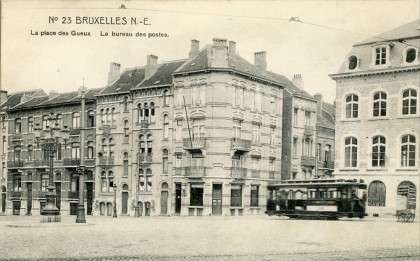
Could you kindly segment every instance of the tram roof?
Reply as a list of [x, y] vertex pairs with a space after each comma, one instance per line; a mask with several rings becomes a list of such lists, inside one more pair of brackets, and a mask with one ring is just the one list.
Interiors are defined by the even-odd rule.
[[324, 186], [329, 186], [331, 187], [341, 185], [349, 185], [362, 186], [366, 186], [366, 185], [363, 180], [351, 179], [352, 180], [346, 179], [312, 179], [308, 180], [287, 180], [281, 181], [278, 183], [276, 183], [268, 185], [268, 187], [303, 187]]

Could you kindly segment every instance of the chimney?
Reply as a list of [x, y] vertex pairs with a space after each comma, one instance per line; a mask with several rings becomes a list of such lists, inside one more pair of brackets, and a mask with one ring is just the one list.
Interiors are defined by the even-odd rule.
[[110, 70], [108, 74], [108, 84], [110, 84], [116, 81], [120, 76], [120, 64], [113, 62], [110, 65]]
[[322, 115], [322, 94], [318, 93], [317, 92], [314, 96], [314, 97], [317, 101], [317, 113], [318, 115]]
[[236, 42], [234, 41], [229, 41], [229, 47], [228, 51], [229, 49], [229, 54], [236, 54]]
[[26, 102], [32, 98], [33, 96], [32, 94], [24, 93], [21, 98], [20, 103], [22, 103]]
[[[60, 94], [56, 91], [52, 90], [50, 90], [48, 95], [49, 97], [49, 99], [51, 99], [59, 95]], [[22, 99], [23, 101], [23, 96]]]
[[5, 102], [6, 102], [7, 98], [7, 91], [1, 90], [0, 91], [0, 104], [1, 104]]
[[194, 40], [191, 40], [191, 49], [189, 53], [189, 58], [192, 58], [198, 55], [199, 53], [199, 42], [200, 41], [192, 39]]
[[152, 55], [148, 55], [147, 58], [147, 63], [145, 69], [145, 78], [148, 79], [155, 73], [156, 73], [158, 66], [157, 64], [158, 56]]
[[302, 74], [298, 74], [294, 75], [294, 76], [292, 80], [292, 83], [297, 87], [302, 90], [304, 90], [304, 84], [303, 79], [301, 75]]
[[211, 67], [222, 67], [227, 68], [228, 66], [228, 60], [227, 53], [228, 49], [227, 44], [227, 40], [222, 38], [213, 38], [213, 43], [211, 55]]
[[254, 53], [254, 65], [259, 69], [263, 71], [266, 71], [267, 69], [266, 56], [266, 52], [264, 51], [260, 52], [258, 52]]

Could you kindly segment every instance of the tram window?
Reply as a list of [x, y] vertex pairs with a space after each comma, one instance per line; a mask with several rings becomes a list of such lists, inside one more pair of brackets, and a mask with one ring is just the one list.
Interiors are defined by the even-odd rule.
[[322, 190], [320, 192], [319, 190], [320, 196], [320, 198], [327, 198], [327, 192]]
[[309, 190], [309, 198], [316, 198], [316, 191], [315, 190], [311, 190], [310, 192]]

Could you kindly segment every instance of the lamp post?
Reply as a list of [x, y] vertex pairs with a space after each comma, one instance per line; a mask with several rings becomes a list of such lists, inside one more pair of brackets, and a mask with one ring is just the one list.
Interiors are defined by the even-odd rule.
[[77, 169], [79, 174], [79, 203], [77, 207], [77, 214], [76, 223], [86, 223], [84, 203], [84, 190], [85, 184], [84, 180], [85, 174], [85, 136], [84, 132], [85, 124], [85, 91], [82, 87], [81, 94], [81, 106], [80, 129], [80, 164]]
[[135, 205], [134, 209], [135, 211], [134, 216], [136, 217], [140, 217], [139, 206], [139, 173], [140, 159], [140, 155], [138, 152], [137, 157], [137, 163], [139, 164], [134, 164], [136, 173], [136, 188], [135, 201]]
[[50, 126], [45, 126], [44, 135], [45, 133], [45, 138], [41, 138], [41, 130], [38, 123], [35, 129], [35, 135], [38, 144], [42, 142], [42, 148], [48, 156], [49, 160], [49, 179], [46, 196], [47, 204], [41, 212], [42, 217], [41, 222], [61, 222], [60, 210], [56, 207], [56, 198], [55, 187], [53, 181], [53, 172], [54, 156], [58, 149], [60, 149], [61, 140], [62, 138], [65, 142], [68, 138], [68, 131], [66, 125], [64, 129], [60, 129], [57, 117], [52, 111], [47, 120]]
[[114, 201], [113, 214], [113, 218], [117, 218], [117, 211], [116, 202], [116, 198], [117, 186], [114, 182], [113, 186], [114, 192]]

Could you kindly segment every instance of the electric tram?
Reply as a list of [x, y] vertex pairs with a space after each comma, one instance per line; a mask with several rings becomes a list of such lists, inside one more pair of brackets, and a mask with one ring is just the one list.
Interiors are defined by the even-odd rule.
[[366, 205], [366, 185], [363, 180], [327, 179], [312, 179], [310, 180], [293, 180], [281, 181], [280, 183], [268, 185], [268, 194], [267, 209], [266, 214], [271, 215], [286, 216], [290, 218], [301, 219], [338, 219], [342, 217], [354, 218], [352, 217], [364, 218], [367, 214], [365, 213]]

